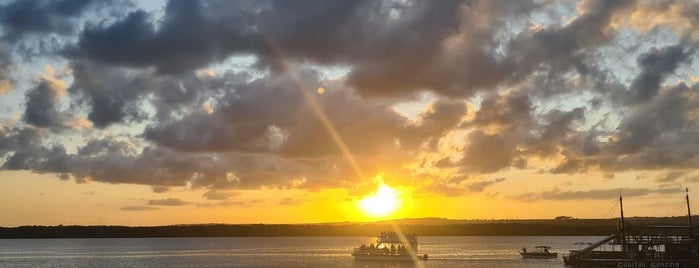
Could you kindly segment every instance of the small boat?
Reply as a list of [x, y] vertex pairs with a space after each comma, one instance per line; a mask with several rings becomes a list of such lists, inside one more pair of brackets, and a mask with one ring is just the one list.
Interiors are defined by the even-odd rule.
[[377, 236], [376, 244], [365, 245], [355, 248], [351, 254], [355, 260], [374, 261], [408, 261], [427, 260], [428, 254], [418, 255], [418, 245], [417, 236], [414, 234], [410, 234], [391, 232], [383, 232]]
[[548, 246], [536, 246], [534, 250], [529, 250], [525, 247], [519, 252], [522, 257], [525, 258], [557, 258], [558, 254], [555, 252], [551, 252], [549, 251], [550, 247]]

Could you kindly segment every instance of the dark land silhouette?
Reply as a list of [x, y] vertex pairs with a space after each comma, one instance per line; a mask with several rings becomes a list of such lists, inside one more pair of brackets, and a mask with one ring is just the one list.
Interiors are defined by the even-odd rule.
[[[211, 224], [146, 226], [38, 226], [0, 227], [0, 238], [8, 239], [15, 238], [116, 238], [139, 237], [263, 237], [286, 236], [373, 236], [384, 231], [398, 230], [423, 236], [528, 236], [605, 235], [611, 234], [617, 229], [618, 219], [575, 219], [569, 218], [545, 220], [452, 220], [436, 218], [423, 218], [364, 223], [343, 222], [339, 223], [297, 224]], [[634, 217], [626, 219], [626, 225], [687, 225], [687, 217]], [[699, 222], [699, 216], [693, 216], [693, 222]]]

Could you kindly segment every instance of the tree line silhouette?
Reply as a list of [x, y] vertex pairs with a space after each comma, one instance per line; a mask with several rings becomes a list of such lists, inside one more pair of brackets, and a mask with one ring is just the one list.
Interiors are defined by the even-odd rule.
[[[405, 224], [384, 222], [374, 223], [299, 224], [211, 224], [189, 225], [149, 226], [81, 226], [77, 225], [0, 227], [0, 238], [115, 238], [138, 237], [263, 237], [286, 236], [374, 236], [380, 232], [399, 230], [424, 236], [525, 236], [606, 235], [615, 232], [617, 225], [617, 219], [559, 219], [557, 220], [504, 220], [482, 221], [459, 221], [457, 224], [445, 219], [445, 224]], [[645, 224], [686, 224], [686, 218], [680, 217], [669, 217], [667, 218], [634, 218], [628, 219], [627, 223], [640, 225]]]

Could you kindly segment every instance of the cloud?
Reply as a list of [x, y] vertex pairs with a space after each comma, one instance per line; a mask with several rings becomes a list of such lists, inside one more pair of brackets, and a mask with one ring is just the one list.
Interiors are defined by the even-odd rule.
[[142, 120], [146, 116], [139, 106], [141, 98], [148, 92], [148, 88], [152, 78], [148, 77], [148, 72], [138, 72], [133, 75], [128, 70], [117, 68], [111, 68], [85, 61], [73, 61], [71, 65], [74, 81], [68, 90], [73, 95], [74, 101], [78, 104], [83, 104], [89, 106], [88, 118], [96, 127], [103, 128], [116, 123], [122, 123]]
[[247, 39], [253, 29], [247, 22], [254, 19], [249, 16], [244, 4], [229, 2], [213, 2], [207, 5], [200, 2], [182, 1], [169, 1], [164, 11], [164, 18], [157, 27], [152, 22], [149, 14], [140, 10], [131, 12], [126, 16], [110, 25], [99, 24], [87, 26], [81, 34], [78, 46], [72, 53], [76, 55], [82, 54], [103, 62], [143, 67], [156, 66], [160, 72], [178, 72], [202, 67], [215, 60], [225, 58], [237, 51], [243, 52], [245, 48], [253, 47]]
[[125, 206], [127, 207], [122, 207], [121, 210], [126, 211], [147, 211], [158, 210], [160, 209], [156, 207], [144, 206]]
[[609, 25], [615, 14], [631, 7], [635, 3], [631, 1], [585, 1], [578, 4], [579, 14], [565, 23], [562, 27], [555, 25], [537, 28], [530, 31], [523, 31], [508, 44], [507, 63], [512, 69], [511, 82], [519, 82], [534, 72], [541, 71], [553, 77], [572, 69], [582, 75], [595, 74], [590, 72], [591, 65], [586, 63], [586, 59], [594, 49], [609, 43], [615, 37], [615, 31]]
[[481, 131], [474, 131], [468, 134], [469, 145], [464, 150], [464, 157], [460, 163], [467, 171], [479, 173], [491, 173], [509, 167], [515, 156], [515, 149], [514, 145], [510, 143], [502, 136], [496, 134], [492, 136]]
[[23, 35], [32, 33], [36, 34], [49, 33], [67, 34], [72, 33], [75, 27], [72, 19], [77, 17], [91, 4], [98, 1], [88, 0], [63, 0], [59, 1], [14, 1], [0, 7], [0, 23], [3, 27], [4, 39], [14, 40], [22, 37]]
[[[693, 24], [696, 20], [697, 9], [699, 9], [699, 4], [692, 1], [642, 1], [637, 3], [636, 8], [632, 10], [625, 16], [619, 16], [617, 24], [621, 25], [628, 24], [632, 26], [637, 30], [641, 32], [646, 33], [657, 29], [663, 27], [671, 29], [677, 34], [680, 39], [696, 41], [699, 40], [699, 32]], [[648, 20], [649, 17], [653, 17], [653, 20]]]
[[[56, 174], [60, 179], [149, 185], [157, 193], [173, 187], [205, 188], [207, 200], [229, 200], [233, 190], [266, 187], [312, 189], [354, 187], [380, 171], [400, 178], [395, 181], [445, 192], [479, 192], [496, 183], [508, 184], [507, 180], [482, 178], [512, 169], [555, 174], [604, 173], [627, 171], [681, 171], [698, 165], [697, 85], [679, 81], [693, 72], [696, 29], [689, 27], [696, 4], [680, 2], [586, 1], [579, 2], [533, 1], [312, 1], [171, 1], [161, 10], [111, 7], [99, 1], [13, 2], [0, 6], [0, 22], [7, 34], [0, 49], [0, 94], [24, 96], [22, 104], [0, 103], [2, 110], [21, 115], [21, 121], [0, 126], [0, 155], [3, 169]], [[45, 61], [67, 63], [72, 73], [48, 73], [32, 81], [22, 81], [27, 74], [15, 72]], [[412, 120], [395, 111], [398, 105], [412, 100], [424, 93], [435, 98]], [[663, 18], [641, 26], [635, 14], [660, 14]], [[628, 50], [619, 46], [630, 36], [641, 43]], [[27, 57], [22, 52], [35, 44], [43, 54]], [[326, 74], [337, 66], [347, 72], [340, 76]], [[668, 175], [662, 182], [690, 179]], [[319, 86], [326, 90], [322, 95], [314, 92]], [[33, 20], [20, 14], [33, 14]]]
[[465, 188], [471, 192], [481, 192], [486, 188], [489, 186], [502, 182], [506, 180], [506, 178], [495, 178], [497, 179], [489, 180], [485, 180], [469, 184], [469, 185]]
[[291, 198], [288, 197], [283, 199], [277, 203], [278, 205], [291, 206], [297, 206], [302, 205], [307, 201], [303, 199]]
[[46, 133], [40, 129], [29, 127], [22, 128], [5, 124], [1, 124], [0, 127], [0, 155], [3, 156], [8, 153], [10, 153], [24, 148], [41, 147], [40, 140]]
[[[620, 192], [620, 189], [597, 189], [581, 191], [565, 191], [558, 188], [547, 191], [521, 194], [522, 195], [512, 196], [512, 197], [519, 200], [529, 202], [543, 200], [555, 200], [559, 201], [572, 200], [605, 200], [612, 199], [619, 196]], [[661, 188], [657, 189], [643, 188], [631, 188], [622, 190], [623, 197], [633, 197], [644, 196], [654, 194], [674, 194], [682, 192], [682, 188]]]
[[[338, 146], [307, 101], [313, 101], [320, 105], [327, 118], [334, 123], [333, 127], [338, 131], [349, 148], [358, 156], [370, 156], [380, 152], [386, 144], [392, 143], [404, 127], [405, 118], [399, 115], [388, 105], [380, 101], [366, 101], [339, 84], [326, 85], [327, 91], [322, 95], [314, 96], [313, 100], [304, 99], [304, 93], [289, 74], [268, 76], [245, 83], [241, 83], [233, 90], [223, 94], [211, 113], [200, 109], [177, 120], [164, 120], [156, 125], [150, 125], [144, 132], [145, 138], [163, 146], [186, 152], [224, 152], [275, 153], [286, 158], [296, 157], [315, 158], [341, 154]], [[305, 70], [300, 73], [302, 81], [306, 88], [315, 88], [322, 83], [319, 79], [318, 74], [310, 70]]]
[[264, 206], [265, 204], [264, 200], [258, 199], [248, 199], [244, 200], [224, 200], [219, 202], [213, 203], [201, 203], [197, 205], [200, 207], [257, 207]]
[[506, 181], [506, 178], [485, 179], [479, 176], [457, 175], [440, 180], [426, 188], [425, 190], [449, 196], [460, 196], [477, 193], [481, 193], [485, 191], [485, 189], [493, 185]]
[[182, 206], [190, 203], [186, 202], [179, 199], [172, 198], [168, 198], [166, 199], [154, 199], [148, 200], [147, 205], [154, 206]]
[[8, 46], [2, 42], [0, 42], [0, 96], [8, 93], [13, 89], [12, 76], [11, 69], [13, 65], [12, 57], [10, 52]]
[[696, 161], [697, 150], [699, 145], [690, 137], [699, 134], [699, 130], [695, 125], [697, 118], [693, 115], [698, 106], [696, 90], [698, 85], [689, 88], [684, 83], [668, 88], [648, 102], [633, 108], [620, 124], [614, 138], [614, 142], [610, 145], [612, 151], [627, 156], [623, 159], [623, 166], [639, 168], [655, 168], [690, 165]]
[[411, 149], [421, 145], [422, 141], [431, 141], [433, 145], [437, 143], [441, 137], [459, 125], [468, 112], [468, 108], [463, 101], [449, 100], [445, 98], [441, 98], [431, 103], [427, 109], [418, 115], [415, 123], [406, 127], [400, 137], [400, 141], [401, 145]]
[[433, 3], [412, 2], [408, 3], [332, 0], [289, 4], [278, 1], [230, 2], [211, 2], [169, 1], [165, 9], [163, 19], [156, 22], [145, 11], [135, 11], [111, 24], [95, 24], [87, 26], [81, 34], [77, 46], [67, 50], [69, 55], [91, 58], [102, 62], [137, 67], [151, 66], [164, 73], [180, 73], [197, 69], [222, 60], [232, 55], [256, 55], [259, 68], [270, 67], [274, 70], [281, 70], [281, 61], [308, 61], [320, 64], [349, 64], [353, 66], [347, 82], [365, 95], [399, 95], [425, 88], [448, 95], [467, 96], [479, 89], [492, 86], [508, 74], [490, 47], [495, 40], [496, 27], [507, 25], [503, 18], [510, 16], [523, 16], [536, 5], [525, 1], [507, 3], [444, 1]]
[[156, 185], [152, 185], [151, 188], [154, 193], [162, 193], [167, 192], [170, 188], [168, 186]]
[[668, 75], [673, 73], [681, 63], [691, 61], [690, 56], [695, 52], [692, 50], [687, 50], [683, 45], [676, 45], [660, 48], [654, 47], [648, 52], [641, 54], [637, 59], [640, 72], [632, 82], [629, 89], [634, 96], [635, 101], [645, 101], [657, 95], [662, 80]]
[[483, 99], [480, 104], [480, 108], [476, 113], [474, 118], [471, 123], [481, 126], [494, 126], [502, 128], [513, 128], [521, 126], [525, 126], [532, 121], [531, 114], [533, 105], [531, 99], [525, 94], [520, 94], [515, 93], [507, 95], [490, 94]]
[[37, 127], [48, 128], [53, 128], [60, 129], [65, 127], [66, 116], [62, 114], [58, 107], [60, 99], [66, 93], [66, 86], [60, 79], [54, 76], [55, 70], [47, 65], [47, 74], [38, 78], [37, 84], [26, 93], [26, 99], [25, 110], [23, 118], [26, 122]]
[[203, 198], [204, 197], [209, 200], [226, 200], [230, 198], [241, 194], [238, 192], [219, 191], [214, 189], [211, 189], [203, 194]]

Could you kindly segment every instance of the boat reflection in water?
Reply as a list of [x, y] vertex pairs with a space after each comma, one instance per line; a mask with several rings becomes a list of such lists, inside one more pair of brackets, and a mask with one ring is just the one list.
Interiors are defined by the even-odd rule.
[[391, 232], [383, 232], [377, 236], [376, 242], [369, 245], [363, 245], [354, 249], [351, 255], [353, 256], [355, 260], [378, 261], [410, 261], [427, 260], [428, 254], [418, 255], [418, 242], [416, 234], [410, 234]]

